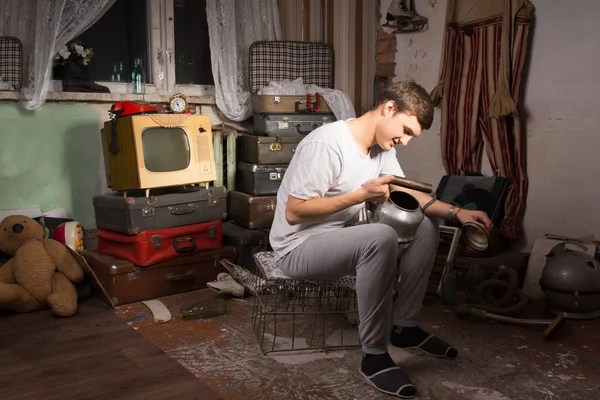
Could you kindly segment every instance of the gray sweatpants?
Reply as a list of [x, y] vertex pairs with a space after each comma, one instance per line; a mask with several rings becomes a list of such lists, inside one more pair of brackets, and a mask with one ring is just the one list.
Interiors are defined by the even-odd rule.
[[[383, 224], [363, 224], [346, 227], [315, 235], [307, 239], [303, 243], [279, 260], [279, 266], [285, 274], [292, 278], [301, 279], [334, 279], [346, 276], [356, 276], [356, 287], [360, 323], [359, 332], [364, 353], [381, 354], [387, 352], [387, 345], [391, 334], [390, 317], [393, 307], [393, 320], [395, 325], [407, 327], [417, 326], [422, 303], [438, 246], [439, 236], [438, 223], [426, 217], [420, 226], [415, 240], [411, 244], [398, 246], [396, 232], [390, 227]], [[393, 289], [395, 283], [399, 295], [393, 305]], [[401, 252], [398, 271], [397, 267], [398, 251]], [[399, 282], [394, 278], [400, 276]]]

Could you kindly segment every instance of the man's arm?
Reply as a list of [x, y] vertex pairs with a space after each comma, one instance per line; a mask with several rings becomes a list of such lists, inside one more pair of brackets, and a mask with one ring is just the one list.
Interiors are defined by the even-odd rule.
[[363, 184], [360, 188], [353, 192], [338, 196], [328, 197], [315, 197], [310, 199], [304, 200], [289, 195], [286, 207], [286, 220], [291, 225], [310, 222], [322, 219], [328, 216], [352, 206], [371, 200], [383, 201], [389, 197], [389, 183], [395, 178], [392, 176], [386, 176], [369, 180]]
[[[456, 220], [463, 224], [467, 222], [478, 222], [484, 224], [488, 231], [492, 229], [493, 225], [486, 213], [481, 211], [465, 210], [458, 207], [452, 208], [453, 205], [437, 200], [426, 209], [425, 214], [426, 215], [433, 218], [438, 218], [446, 220]], [[414, 196], [422, 207], [423, 207], [432, 200], [432, 196], [422, 192], [409, 189], [394, 185], [390, 185], [393, 190], [401, 190], [409, 193]]]
[[[456, 215], [461, 208], [456, 207], [452, 210], [452, 214], [450, 214], [451, 205], [436, 199], [436, 201], [432, 204], [426, 209], [425, 214], [430, 217], [443, 219], [447, 220], [456, 218]], [[393, 190], [399, 190], [407, 192], [414, 196], [422, 207], [423, 207], [432, 200], [432, 196], [422, 192], [394, 185], [391, 186]]]
[[353, 192], [345, 195], [323, 198], [314, 198], [307, 200], [303, 200], [289, 195], [286, 207], [286, 220], [291, 225], [309, 222], [321, 219], [352, 206], [362, 202], [357, 192]]

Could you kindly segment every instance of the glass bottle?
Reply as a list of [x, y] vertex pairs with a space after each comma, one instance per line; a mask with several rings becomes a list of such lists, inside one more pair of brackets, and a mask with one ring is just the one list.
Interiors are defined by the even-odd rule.
[[145, 73], [143, 67], [141, 58], [134, 58], [134, 64], [132, 72], [132, 92], [135, 94], [145, 94]]
[[124, 80], [123, 69], [123, 62], [119, 62], [119, 66], [117, 74], [117, 81], [120, 82]]
[[113, 82], [117, 82], [118, 80], [117, 64], [113, 64], [113, 70], [111, 76], [111, 81]]
[[486, 276], [485, 272], [480, 270], [479, 264], [475, 260], [471, 260], [465, 283], [465, 300], [469, 303], [477, 303], [477, 287], [485, 280]]
[[186, 308], [182, 308], [180, 312], [180, 319], [203, 319], [223, 315], [226, 313], [226, 301], [222, 298], [216, 298], [214, 299], [200, 302]]
[[457, 280], [452, 261], [446, 261], [445, 264], [442, 277], [441, 293], [442, 303], [445, 305], [457, 305]]

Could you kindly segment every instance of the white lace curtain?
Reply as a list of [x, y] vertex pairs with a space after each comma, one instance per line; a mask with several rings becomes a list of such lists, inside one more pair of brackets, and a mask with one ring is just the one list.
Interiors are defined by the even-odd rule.
[[207, 0], [207, 13], [212, 64], [212, 68], [215, 84], [215, 97], [217, 106], [225, 116], [234, 121], [243, 121], [252, 115], [248, 78], [248, 64], [250, 43], [260, 40], [281, 40], [282, 36], [280, 26], [277, 0]]
[[24, 80], [21, 92], [21, 100], [24, 107], [30, 110], [37, 110], [45, 103], [50, 82], [53, 58], [57, 50], [79, 35], [92, 25], [111, 7], [115, 0], [0, 0], [0, 35], [18, 37], [23, 45], [24, 67]]

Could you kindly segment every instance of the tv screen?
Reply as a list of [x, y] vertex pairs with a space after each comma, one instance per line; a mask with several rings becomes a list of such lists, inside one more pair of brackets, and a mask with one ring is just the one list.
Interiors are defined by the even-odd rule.
[[187, 136], [184, 130], [180, 128], [161, 128], [148, 128], [142, 134], [142, 146], [145, 166], [148, 171], [155, 172], [168, 172], [186, 169], [190, 163], [190, 147]]

